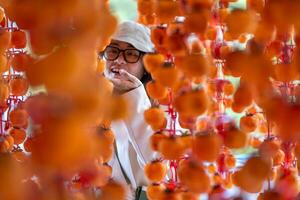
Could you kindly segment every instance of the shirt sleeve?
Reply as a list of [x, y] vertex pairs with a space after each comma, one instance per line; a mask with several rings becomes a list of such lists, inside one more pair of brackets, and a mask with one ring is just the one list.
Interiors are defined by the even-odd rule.
[[128, 92], [123, 95], [127, 101], [128, 110], [129, 110], [127, 118], [125, 120], [126, 125], [128, 129], [129, 139], [131, 143], [137, 154], [137, 160], [139, 164], [142, 169], [146, 164], [146, 163], [152, 160], [155, 156], [155, 152], [150, 149], [149, 139], [153, 132], [150, 126], [144, 120], [144, 111], [152, 106], [143, 85], [142, 85], [137, 88]]

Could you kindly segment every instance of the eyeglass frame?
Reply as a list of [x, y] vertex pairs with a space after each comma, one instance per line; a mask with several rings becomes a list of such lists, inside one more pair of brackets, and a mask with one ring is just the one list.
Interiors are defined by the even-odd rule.
[[[104, 57], [106, 60], [111, 61], [117, 60], [119, 57], [121, 52], [123, 55], [123, 57], [126, 62], [129, 63], [133, 64], [138, 62], [140, 59], [142, 55], [146, 54], [147, 53], [134, 48], [128, 49], [120, 49], [117, 47], [109, 45], [109, 46], [106, 47], [103, 51], [99, 53], [99, 57], [100, 55], [102, 59]], [[135, 50], [139, 52], [139, 57], [138, 55], [137, 61], [133, 62], [128, 62], [127, 58], [126, 60], [125, 51], [128, 50]], [[118, 49], [119, 52], [116, 58], [114, 59], [109, 59], [105, 56], [105, 52], [108, 47], [114, 48]]]

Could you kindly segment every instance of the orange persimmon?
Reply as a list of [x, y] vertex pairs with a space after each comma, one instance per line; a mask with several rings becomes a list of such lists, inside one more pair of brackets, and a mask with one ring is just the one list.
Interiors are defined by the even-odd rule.
[[280, 149], [280, 144], [278, 140], [277, 141], [273, 139], [274, 140], [266, 140], [260, 144], [259, 151], [260, 157], [267, 160], [268, 159], [274, 159], [274, 158]]
[[177, 57], [175, 60], [175, 64], [178, 68], [178, 69], [182, 71], [186, 77], [191, 78], [197, 77], [201, 77], [205, 75], [209, 72], [209, 67], [208, 63], [207, 58], [202, 55], [198, 54], [192, 54], [181, 57]]
[[192, 149], [193, 153], [199, 161], [203, 161], [212, 162], [216, 161], [219, 155], [221, 148], [222, 144], [222, 140], [221, 138], [218, 134], [214, 133], [209, 133], [205, 132], [203, 133], [199, 133], [195, 136], [193, 140]]
[[180, 180], [180, 181], [188, 190], [189, 191], [195, 193], [202, 193], [209, 192], [211, 189], [211, 182], [209, 177], [204, 170], [202, 166], [198, 163], [194, 161], [188, 161], [178, 166], [178, 176]]
[[24, 72], [26, 69], [27, 68], [31, 66], [29, 66], [31, 62], [34, 59], [27, 54], [23, 53], [19, 53], [19, 54], [14, 55], [14, 58], [13, 56], [11, 63], [12, 61], [12, 68], [16, 71], [20, 72]]
[[152, 162], [147, 164], [144, 168], [144, 171], [146, 176], [149, 181], [154, 182], [159, 182], [163, 180], [167, 173], [167, 169], [166, 164], [160, 161], [152, 161]]
[[20, 30], [15, 30], [17, 31], [13, 31], [12, 34], [11, 41], [12, 45], [16, 48], [25, 48], [26, 46], [26, 35], [24, 31]]
[[156, 200], [161, 199], [162, 196], [165, 189], [165, 186], [162, 184], [152, 184], [147, 187], [147, 191], [146, 192], [147, 196], [149, 199], [150, 200]]
[[179, 3], [178, 1], [168, 0], [162, 0], [160, 1], [155, 1], [154, 6], [154, 11], [156, 15], [158, 23], [162, 24], [164, 23], [168, 23], [173, 21], [175, 16], [179, 16]]
[[168, 93], [168, 89], [164, 86], [158, 82], [153, 80], [149, 82], [146, 85], [147, 94], [153, 99], [161, 99], [167, 97]]
[[233, 154], [229, 154], [225, 155], [225, 166], [230, 169], [235, 167], [236, 163], [236, 159]]
[[154, 11], [154, 2], [151, 0], [138, 0], [137, 3], [137, 9], [140, 15], [149, 15], [153, 13]]
[[158, 151], [158, 149], [160, 141], [164, 139], [165, 138], [167, 138], [167, 135], [162, 132], [158, 132], [154, 134], [150, 137], [150, 143], [152, 150], [157, 151]]
[[186, 149], [186, 147], [184, 143], [177, 137], [166, 137], [168, 138], [163, 138], [159, 141], [158, 146], [158, 150], [162, 155], [165, 159], [172, 160], [177, 160], [181, 158], [183, 156]]
[[27, 137], [23, 145], [24, 145], [24, 148], [26, 152], [32, 152], [32, 148], [33, 140], [35, 140], [31, 137]]
[[15, 144], [14, 138], [10, 135], [5, 135], [5, 140], [8, 142], [9, 146], [9, 150], [10, 152], [13, 148], [14, 143]]
[[192, 12], [186, 15], [186, 18], [184, 22], [184, 27], [186, 31], [186, 32], [191, 33], [203, 34], [206, 30], [208, 25], [208, 21], [210, 17], [210, 10], [206, 9], [203, 9], [197, 12]]
[[178, 84], [180, 76], [180, 71], [170, 63], [165, 63], [157, 69], [152, 75], [152, 76], [154, 79], [155, 80], [164, 86], [167, 87], [173, 88]]
[[9, 150], [10, 146], [8, 141], [4, 139], [0, 141], [0, 153], [7, 153]]
[[11, 94], [15, 96], [22, 96], [26, 94], [29, 88], [29, 83], [27, 79], [23, 77], [15, 77], [15, 78], [10, 80], [9, 85]]
[[24, 141], [26, 137], [26, 131], [24, 129], [16, 128], [12, 128], [9, 130], [9, 134], [13, 137], [14, 141], [14, 143], [18, 145], [24, 142]]
[[29, 117], [27, 111], [23, 109], [16, 109], [12, 110], [9, 114], [9, 119], [13, 127], [17, 127], [19, 128], [23, 127], [27, 125], [28, 117]]
[[[251, 10], [242, 10], [236, 9], [232, 11], [231, 12], [228, 16], [227, 16], [225, 21], [227, 25], [229, 33], [233, 36], [232, 37], [236, 39], [237, 38], [243, 33], [252, 33], [255, 31], [257, 23], [258, 23], [258, 19], [255, 12]], [[238, 21], [235, 19], [239, 19]]]
[[240, 118], [240, 128], [243, 132], [247, 133], [255, 131], [257, 127], [258, 120], [256, 116], [254, 115], [246, 115]]
[[189, 129], [191, 130], [196, 129], [196, 118], [194, 117], [187, 117], [183, 115], [179, 115], [179, 116], [178, 120], [181, 127], [184, 128]]
[[254, 148], [259, 148], [259, 146], [260, 146], [262, 142], [259, 138], [255, 137], [251, 137], [250, 141], [250, 145]]
[[152, 108], [147, 109], [144, 113], [144, 118], [147, 124], [148, 123], [150, 125], [153, 130], [157, 130], [162, 129], [166, 127], [166, 121], [165, 114], [163, 110], [159, 108], [152, 107]]
[[155, 47], [157, 51], [162, 53], [166, 53], [166, 51], [165, 47], [167, 35], [166, 37], [166, 30], [167, 30], [165, 26], [158, 26], [151, 29], [151, 40], [155, 46]]
[[162, 66], [164, 62], [165, 59], [163, 55], [161, 54], [146, 54], [143, 58], [143, 62], [146, 70], [150, 73], [152, 73]]
[[187, 92], [184, 93], [176, 97], [174, 101], [174, 106], [179, 113], [186, 116], [192, 117], [196, 117], [204, 113], [208, 107], [209, 101], [208, 103], [208, 98], [203, 88], [199, 90], [195, 90]]
[[247, 134], [244, 132], [238, 129], [233, 127], [225, 132], [223, 139], [224, 140], [224, 144], [226, 147], [235, 149], [236, 148], [241, 148], [246, 146], [247, 142]]

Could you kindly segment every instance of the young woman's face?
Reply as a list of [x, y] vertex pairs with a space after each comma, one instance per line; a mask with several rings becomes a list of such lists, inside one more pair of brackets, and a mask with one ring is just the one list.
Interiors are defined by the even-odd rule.
[[[143, 76], [144, 70], [142, 62], [142, 54], [139, 58], [137, 62], [133, 63], [128, 63], [124, 57], [125, 52], [120, 52], [118, 57], [114, 60], [106, 60], [106, 63], [105, 76], [114, 78], [118, 78], [121, 76], [118, 72], [118, 70], [122, 69], [127, 71], [129, 73], [141, 80], [142, 76]], [[112, 47], [113, 47], [111, 51], [112, 55], [115, 51], [128, 49], [132, 50], [136, 50], [131, 44], [124, 42], [115, 40], [111, 40], [113, 41], [107, 46]], [[126, 51], [127, 56], [127, 59], [138, 55], [133, 54], [136, 52], [134, 51]]]

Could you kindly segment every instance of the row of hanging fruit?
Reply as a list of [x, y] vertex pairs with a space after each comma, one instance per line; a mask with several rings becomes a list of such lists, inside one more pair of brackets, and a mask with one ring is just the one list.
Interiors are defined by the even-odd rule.
[[[202, 0], [166, 0], [160, 1], [138, 0], [139, 21], [151, 27], [151, 38], [157, 50], [155, 54], [146, 55], [144, 59], [146, 70], [150, 72], [154, 80], [147, 84], [147, 91], [150, 97], [169, 108], [164, 111], [163, 106], [149, 108], [145, 113], [145, 121], [151, 125], [154, 133], [150, 140], [153, 150], [159, 152], [161, 157], [145, 166], [145, 173], [152, 185], [148, 187], [147, 194], [149, 199], [197, 199], [204, 193], [211, 199], [241, 198], [245, 193], [257, 193], [259, 199], [296, 199], [299, 192], [299, 185], [297, 163], [299, 144], [299, 92], [298, 82], [300, 73], [297, 44], [299, 28], [298, 15], [294, 10], [300, 6], [299, 2], [291, 1], [279, 1], [247, 0], [247, 9], [230, 9], [230, 5], [237, 0], [222, 0], [218, 1]], [[249, 147], [256, 149], [248, 160], [247, 155], [243, 163], [238, 163], [234, 150]], [[238, 188], [242, 192], [229, 197], [227, 191], [233, 188]], [[176, 119], [185, 131], [175, 126]], [[239, 113], [239, 119], [234, 119], [234, 113]], [[238, 79], [238, 84], [233, 82]]]

